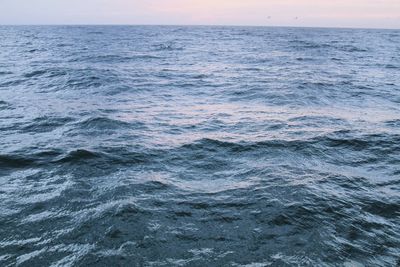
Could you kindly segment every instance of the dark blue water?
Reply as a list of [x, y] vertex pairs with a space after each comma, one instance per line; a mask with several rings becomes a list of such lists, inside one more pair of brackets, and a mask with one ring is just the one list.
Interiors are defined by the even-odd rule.
[[0, 266], [349, 266], [395, 266], [400, 264], [400, 30], [378, 30], [309, 29], [224, 27], [61, 27], [0, 27]]

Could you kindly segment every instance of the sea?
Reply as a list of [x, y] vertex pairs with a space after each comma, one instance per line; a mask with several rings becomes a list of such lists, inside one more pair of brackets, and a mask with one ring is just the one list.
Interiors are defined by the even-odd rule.
[[289, 266], [400, 266], [400, 30], [205, 26], [0, 26], [0, 266], [229, 266], [238, 267]]

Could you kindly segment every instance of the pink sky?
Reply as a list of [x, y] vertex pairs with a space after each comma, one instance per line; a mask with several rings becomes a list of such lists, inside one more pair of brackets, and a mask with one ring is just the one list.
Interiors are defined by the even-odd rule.
[[341, 0], [0, 0], [0, 24], [196, 24], [231, 25], [304, 26], [357, 27], [369, 27], [400, 28], [400, 0], [355, 0], [351, 1]]

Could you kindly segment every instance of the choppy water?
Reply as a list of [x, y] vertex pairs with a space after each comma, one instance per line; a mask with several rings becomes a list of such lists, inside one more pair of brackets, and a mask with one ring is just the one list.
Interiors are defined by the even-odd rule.
[[346, 266], [397, 266], [400, 261], [400, 31], [223, 27], [0, 27], [0, 266]]

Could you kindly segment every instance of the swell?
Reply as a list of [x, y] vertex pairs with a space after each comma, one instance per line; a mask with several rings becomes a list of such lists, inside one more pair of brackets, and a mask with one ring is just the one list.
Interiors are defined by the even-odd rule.
[[[307, 148], [313, 145], [319, 145], [328, 148], [343, 148], [355, 151], [363, 150], [386, 149], [390, 149], [384, 151], [396, 153], [400, 148], [400, 135], [396, 134], [378, 134], [362, 135], [357, 137], [353, 137], [347, 132], [338, 131], [332, 134], [317, 137], [309, 139], [287, 140], [272, 140], [256, 142], [250, 142], [235, 143], [222, 141], [211, 139], [203, 139], [194, 143], [184, 145], [183, 148], [194, 149], [204, 149], [208, 150], [221, 149], [228, 149], [234, 152], [245, 151], [252, 151], [265, 148], [289, 148], [298, 149]], [[340, 136], [344, 134], [346, 136]]]
[[[363, 158], [365, 163], [373, 163], [376, 159], [384, 156], [386, 161], [400, 162], [400, 135], [379, 134], [371, 135], [365, 135], [357, 137], [341, 136], [342, 131], [334, 135], [328, 135], [302, 140], [273, 140], [254, 142], [229, 142], [212, 139], [203, 139], [174, 148], [162, 149], [152, 149], [140, 146], [136, 146], [134, 150], [127, 147], [100, 147], [91, 150], [80, 148], [66, 152], [61, 149], [47, 150], [32, 154], [17, 153], [0, 155], [0, 166], [4, 168], [24, 168], [36, 166], [67, 164], [71, 165], [92, 164], [98, 163], [110, 166], [117, 165], [154, 164], [162, 162], [172, 164], [181, 159], [193, 159], [192, 165], [196, 166], [200, 159], [201, 165], [212, 169], [214, 165], [219, 167], [230, 166], [226, 160], [226, 155], [248, 157], [248, 153], [258, 153], [255, 155], [268, 155], [272, 157], [280, 157], [284, 155], [293, 155], [297, 154], [319, 158], [319, 160], [328, 160], [335, 159], [341, 154], [344, 161], [349, 158], [353, 159], [355, 164], [359, 163], [358, 159]], [[212, 155], [214, 162], [211, 164]], [[341, 162], [337, 159], [336, 164]]]
[[4, 154], [0, 155], [0, 167], [7, 169], [20, 169], [40, 167], [51, 167], [63, 165], [77, 165], [106, 164], [110, 166], [121, 165], [127, 165], [132, 166], [136, 164], [140, 164], [149, 163], [153, 156], [147, 153], [144, 153], [129, 151], [121, 147], [117, 148], [108, 148], [101, 151], [91, 150], [82, 148], [73, 150], [66, 152], [61, 149], [45, 150], [35, 153], [25, 154], [20, 152], [16, 152], [11, 154]]
[[[232, 163], [226, 157], [237, 160], [254, 161], [264, 160], [292, 164], [291, 160], [297, 163], [306, 161], [317, 162], [339, 166], [347, 166], [352, 167], [369, 166], [372, 168], [387, 166], [385, 168], [394, 172], [395, 165], [400, 164], [400, 135], [378, 134], [376, 135], [366, 135], [355, 137], [350, 136], [330, 135], [320, 136], [308, 139], [298, 140], [272, 140], [256, 142], [240, 142], [234, 143], [210, 139], [203, 139], [197, 142], [184, 145], [178, 150], [174, 151], [176, 163], [177, 165], [188, 164], [192, 167], [201, 168], [201, 170], [218, 170], [229, 169]], [[188, 163], [189, 160], [194, 163]]]

